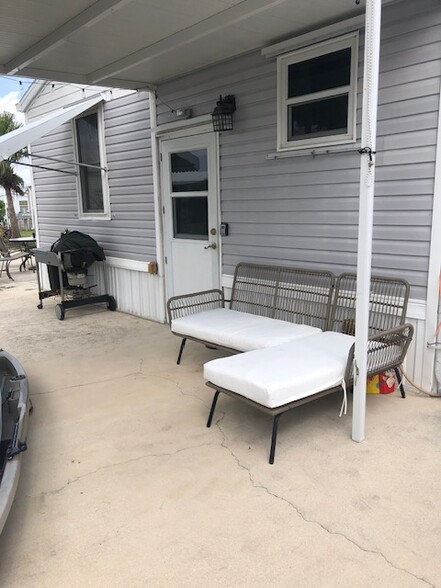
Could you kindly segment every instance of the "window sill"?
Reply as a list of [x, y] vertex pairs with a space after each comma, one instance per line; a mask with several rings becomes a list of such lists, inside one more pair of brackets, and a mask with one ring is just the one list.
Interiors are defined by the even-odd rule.
[[283, 150], [267, 154], [265, 159], [272, 160], [294, 157], [299, 157], [325, 155], [333, 153], [350, 152], [354, 152], [361, 148], [361, 142], [352, 143], [343, 145], [333, 145], [325, 147], [312, 147], [293, 150]]
[[86, 214], [81, 214], [79, 215], [78, 216], [78, 220], [83, 221], [98, 221], [96, 220], [108, 221], [112, 220], [112, 216], [109, 214], [90, 214], [84, 215]]

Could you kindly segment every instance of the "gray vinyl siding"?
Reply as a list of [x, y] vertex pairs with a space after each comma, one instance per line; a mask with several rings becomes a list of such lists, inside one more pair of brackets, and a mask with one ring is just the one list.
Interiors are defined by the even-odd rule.
[[[158, 124], [174, 119], [164, 103], [174, 108], [191, 107], [194, 116], [211, 113], [219, 94], [236, 94], [237, 109], [234, 117], [234, 131], [220, 134], [220, 179], [222, 220], [230, 224], [230, 235], [223, 240], [223, 273], [231, 274], [238, 261], [276, 263], [329, 269], [337, 273], [356, 270], [356, 261], [360, 156], [356, 152], [336, 153], [325, 155], [266, 159], [276, 148], [277, 95], [276, 61], [266, 59], [256, 52], [163, 85], [158, 90]], [[425, 299], [429, 258], [441, 68], [441, 8], [438, 0], [422, 0], [417, 3], [403, 2], [384, 8], [379, 99], [376, 185], [373, 254], [373, 272], [406, 277], [412, 285], [411, 297]], [[363, 34], [360, 38], [357, 134], [360, 139], [363, 61]]]
[[[110, 200], [111, 220], [79, 219], [77, 182], [75, 177], [63, 173], [34, 169], [34, 178], [41, 246], [50, 246], [65, 228], [82, 231], [94, 237], [104, 249], [108, 256], [143, 261], [154, 259], [156, 254], [150, 122], [148, 93], [139, 93], [117, 98], [104, 103], [104, 130]], [[75, 160], [72, 125], [70, 121], [31, 146], [34, 152], [70, 161]], [[39, 97], [29, 114], [42, 114], [43, 110], [59, 108], [59, 104], [49, 105], [50, 91]], [[50, 162], [50, 167], [73, 170], [72, 166]], [[33, 163], [48, 165], [43, 160], [35, 159]], [[63, 98], [64, 105], [69, 103], [69, 98]]]

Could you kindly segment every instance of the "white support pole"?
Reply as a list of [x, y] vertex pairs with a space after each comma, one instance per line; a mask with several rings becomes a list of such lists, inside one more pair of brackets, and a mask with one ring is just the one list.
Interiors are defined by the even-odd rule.
[[[439, 282], [441, 267], [441, 233], [440, 229], [441, 219], [441, 88], [440, 91], [440, 106], [438, 116], [438, 128], [435, 167], [435, 181], [434, 186], [431, 239], [427, 291], [427, 296], [425, 330], [424, 341], [426, 344], [435, 340], [435, 333], [439, 321], [438, 315]], [[430, 390], [434, 393], [438, 393], [434, 373], [435, 350], [432, 346], [424, 349], [422, 371], [422, 380], [420, 383], [423, 388]]]
[[358, 241], [357, 276], [357, 288], [356, 311], [354, 384], [352, 435], [353, 441], [362, 442], [365, 438], [366, 398], [367, 359], [367, 348], [369, 317], [369, 305], [371, 270], [375, 171], [376, 131], [378, 92], [379, 64], [381, 21], [381, 0], [366, 0], [366, 17], [363, 92], [361, 148], [365, 151], [361, 155], [359, 220]]

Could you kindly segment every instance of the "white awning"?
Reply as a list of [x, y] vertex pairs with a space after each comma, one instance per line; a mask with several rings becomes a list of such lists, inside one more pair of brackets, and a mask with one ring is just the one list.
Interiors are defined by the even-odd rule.
[[23, 126], [16, 130], [6, 134], [0, 137], [0, 159], [5, 160], [18, 151], [26, 147], [66, 122], [79, 115], [103, 100], [103, 96], [99, 94], [93, 97], [69, 106], [57, 110], [48, 115]]

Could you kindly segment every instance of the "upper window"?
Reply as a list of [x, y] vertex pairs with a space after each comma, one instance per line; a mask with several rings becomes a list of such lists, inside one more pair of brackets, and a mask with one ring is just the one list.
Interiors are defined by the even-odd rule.
[[28, 201], [24, 200], [19, 200], [19, 210], [21, 214], [25, 214], [28, 213], [29, 209], [29, 206]]
[[296, 51], [278, 58], [278, 149], [283, 150], [304, 148], [312, 146], [327, 146], [355, 141], [355, 123], [358, 33], [354, 33]]
[[84, 165], [78, 166], [78, 181], [80, 196], [80, 210], [83, 217], [96, 216], [100, 217], [107, 216], [109, 211], [107, 179], [104, 162], [104, 151], [101, 112], [100, 110], [76, 118], [74, 122], [75, 128], [76, 150], [79, 163]]

